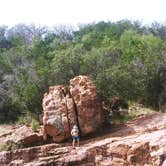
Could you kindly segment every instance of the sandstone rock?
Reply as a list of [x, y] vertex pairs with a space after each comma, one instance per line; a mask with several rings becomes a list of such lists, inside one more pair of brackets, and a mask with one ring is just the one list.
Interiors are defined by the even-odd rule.
[[14, 125], [8, 126], [10, 125], [6, 126], [0, 127], [0, 151], [10, 149], [14, 149], [23, 147], [28, 146], [32, 145], [30, 144], [37, 145], [38, 145], [42, 143], [43, 141], [42, 134], [40, 133], [33, 132], [31, 128], [25, 125]]
[[[0, 165], [4, 166], [9, 164], [9, 162], [12, 166], [12, 163], [20, 162], [25, 164], [21, 164], [19, 165], [24, 165], [30, 161], [37, 159], [38, 161], [38, 158], [43, 157], [47, 157], [49, 155], [53, 155], [49, 152], [52, 150], [57, 149], [55, 148], [60, 147], [60, 145], [54, 143], [54, 144], [45, 145], [41, 146], [32, 147], [23, 149], [20, 149], [12, 151], [6, 151], [0, 152]], [[59, 152], [59, 148], [57, 151]]]
[[43, 108], [44, 112], [47, 112], [47, 120], [45, 125], [44, 123], [44, 126], [45, 132], [49, 135], [53, 137], [54, 141], [59, 142], [60, 142], [70, 137], [70, 132], [71, 126], [73, 126], [76, 122], [76, 116], [74, 111], [74, 107], [73, 100], [71, 97], [69, 92], [65, 86], [59, 85], [61, 86], [53, 86], [49, 88], [49, 92], [46, 96], [46, 93], [43, 99]]
[[[89, 143], [86, 143], [79, 147], [74, 150], [70, 146], [60, 147], [60, 145], [54, 144], [40, 146], [22, 149], [17, 150], [12, 152], [10, 151], [0, 152], [0, 161], [1, 165], [9, 165], [13, 163], [22, 163], [26, 166], [39, 166], [56, 165], [60, 166], [64, 165], [95, 166], [161, 166], [165, 166], [166, 156], [166, 114], [156, 113], [158, 114], [151, 115], [147, 117], [142, 119], [142, 124], [146, 124], [149, 119], [149, 123], [152, 124], [157, 121], [159, 122], [155, 130], [143, 130], [143, 132], [140, 131], [141, 128], [137, 130], [128, 136], [127, 133], [118, 138], [116, 135], [117, 132], [111, 133], [103, 138], [100, 135], [100, 140], [96, 138], [89, 141]], [[133, 130], [140, 125], [141, 119], [137, 119], [139, 120], [132, 121], [132, 125], [128, 125], [127, 128], [130, 128], [134, 126]], [[118, 132], [122, 132], [126, 127], [122, 127], [118, 129]]]
[[101, 102], [96, 92], [96, 88], [95, 86], [89, 78], [90, 77], [84, 76], [78, 76], [71, 80], [70, 81], [70, 92], [74, 100], [75, 106], [76, 104], [76, 110], [79, 126], [82, 133], [83, 134], [87, 134], [95, 131], [101, 128], [102, 124], [102, 109]]
[[37, 133], [33, 132], [31, 128], [30, 128], [25, 125], [23, 126], [22, 126], [18, 128], [17, 128], [14, 130], [13, 131], [11, 134], [12, 135], [7, 136], [4, 142], [11, 142], [19, 144], [20, 143], [25, 145], [28, 144], [34, 143], [38, 143], [42, 141], [42, 136]]
[[89, 78], [90, 77], [84, 76], [78, 76], [71, 80], [70, 81], [70, 86], [68, 87], [61, 85], [55, 86], [51, 86], [49, 89], [49, 93], [44, 94], [43, 103], [43, 109], [45, 113], [43, 118], [45, 122], [44, 127], [44, 134], [47, 134], [53, 137], [54, 142], [60, 142], [70, 137], [70, 131], [74, 124], [77, 124], [82, 135], [84, 135], [93, 132], [102, 127], [102, 111], [101, 104], [97, 95], [95, 86]]

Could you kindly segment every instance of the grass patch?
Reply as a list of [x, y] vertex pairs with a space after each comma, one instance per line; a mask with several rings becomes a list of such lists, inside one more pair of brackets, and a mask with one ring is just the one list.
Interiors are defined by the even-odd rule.
[[3, 142], [4, 143], [0, 143], [0, 152], [3, 151], [11, 151], [19, 149], [26, 148], [30, 147], [37, 146], [41, 145], [41, 142], [37, 142], [33, 143], [25, 144], [21, 142], [17, 143], [10, 141], [9, 141], [5, 143]]
[[128, 115], [124, 115], [126, 116], [121, 116], [117, 117], [111, 116], [110, 119], [111, 124], [116, 125], [123, 124], [135, 118], [137, 116]]
[[5, 143], [0, 143], [0, 151], [10, 151], [14, 150], [25, 147], [22, 145], [24, 144], [18, 143], [16, 143], [9, 141]]
[[133, 106], [130, 106], [128, 113], [127, 113], [123, 115], [115, 116], [111, 115], [110, 118], [110, 120], [111, 124], [115, 125], [124, 124], [131, 120], [132, 120], [142, 115], [149, 115], [155, 112], [155, 110], [148, 108], [132, 105]]
[[19, 117], [18, 122], [20, 124], [24, 124], [30, 126], [35, 133], [38, 129], [39, 127], [40, 126], [36, 116], [33, 114], [28, 113]]
[[31, 127], [34, 132], [36, 132], [39, 128], [40, 126], [38, 121], [34, 119], [33, 119], [31, 123]]

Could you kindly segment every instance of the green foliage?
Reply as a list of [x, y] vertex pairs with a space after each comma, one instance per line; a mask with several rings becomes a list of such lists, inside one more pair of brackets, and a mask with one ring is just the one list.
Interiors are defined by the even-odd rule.
[[30, 126], [35, 133], [39, 127], [39, 123], [37, 119], [36, 121], [37, 117], [37, 115], [33, 113], [28, 113], [30, 112], [26, 113], [25, 115], [21, 115], [18, 119], [18, 123], [21, 124], [30, 125]]
[[5, 151], [14, 150], [18, 149], [17, 145], [11, 142], [6, 142], [8, 143], [1, 143], [0, 146], [0, 151]]
[[5, 143], [0, 143], [0, 151], [12, 151], [17, 149], [25, 147], [22, 145], [24, 144], [18, 143], [16, 143], [9, 141]]
[[[140, 116], [145, 115], [149, 115], [155, 113], [155, 111], [154, 110], [149, 108], [136, 106], [137, 108], [137, 110], [133, 110], [130, 112], [129, 113], [127, 112], [121, 115], [117, 116], [110, 116], [110, 123], [113, 125], [121, 124], [125, 124], [125, 123], [134, 119]], [[132, 103], [131, 105], [130, 103], [130, 108], [135, 107], [134, 103]]]
[[22, 124], [29, 125], [33, 123], [36, 123], [37, 122], [36, 118], [37, 120], [37, 115], [35, 113], [27, 112], [26, 113], [20, 116], [19, 115], [18, 122], [20, 124]]
[[24, 115], [21, 115], [18, 119], [18, 123], [21, 124], [28, 124], [29, 125], [32, 121], [32, 117], [28, 114]]
[[4, 98], [5, 100], [3, 103], [2, 108], [0, 108], [0, 122], [1, 124], [5, 123], [9, 123], [13, 122], [17, 120], [18, 116], [21, 112], [20, 110], [21, 106], [22, 105], [18, 105], [21, 104], [17, 101], [15, 101], [10, 97], [6, 97]]
[[31, 127], [34, 132], [36, 132], [39, 128], [39, 122], [37, 120], [33, 119], [31, 123]]
[[52, 74], [53, 83], [55, 84], [62, 83], [67, 83], [67, 81], [77, 75], [81, 74], [81, 69], [83, 62], [83, 57], [85, 53], [85, 51], [82, 45], [77, 45], [75, 46], [70, 46], [69, 48], [59, 52], [55, 52], [54, 58], [51, 64]]
[[[44, 27], [36, 27], [33, 25], [25, 25], [21, 24], [11, 28], [0, 27], [0, 116], [0, 122], [11, 121], [17, 121], [19, 116], [32, 112], [36, 114], [40, 113], [42, 109], [42, 102], [43, 93], [47, 91], [48, 86], [58, 84], [66, 84], [73, 77], [81, 74], [90, 76], [96, 85], [99, 93], [103, 100], [107, 100], [111, 96], [119, 96], [128, 100], [141, 102], [158, 109], [165, 105], [166, 97], [166, 30], [165, 25], [154, 24], [150, 27], [142, 26], [140, 22], [132, 22], [128, 20], [123, 20], [115, 23], [109, 22], [100, 22], [95, 24], [81, 25], [77, 31], [71, 30], [71, 28], [63, 27], [56, 28], [52, 31]], [[22, 116], [22, 121], [26, 121]], [[36, 126], [34, 121], [32, 126]]]

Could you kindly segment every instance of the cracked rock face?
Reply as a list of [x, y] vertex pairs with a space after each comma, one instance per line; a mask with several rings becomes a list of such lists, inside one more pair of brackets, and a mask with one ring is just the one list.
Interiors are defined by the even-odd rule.
[[[166, 166], [166, 113], [155, 113], [155, 114], [136, 119], [128, 123], [123, 126], [116, 128], [103, 136], [99, 135], [97, 137], [88, 139], [88, 142], [81, 140], [81, 146], [74, 149], [71, 146], [71, 142], [67, 145], [59, 144], [51, 144], [33, 147], [15, 150], [16, 151], [6, 151], [0, 152], [0, 165], [4, 166], [8, 165], [19, 166], [25, 165], [26, 166], [47, 166], [51, 165], [64, 166], [114, 166]], [[121, 136], [118, 134], [121, 133]], [[139, 130], [135, 129], [139, 128]], [[156, 126], [156, 128], [153, 127]], [[133, 132], [130, 131], [133, 130]]]
[[44, 94], [43, 103], [44, 117], [43, 117], [45, 133], [53, 137], [53, 141], [60, 142], [70, 137], [70, 131], [74, 124], [78, 125], [81, 135], [85, 135], [94, 132], [99, 129], [102, 125], [102, 112], [101, 103], [97, 95], [95, 86], [92, 82], [89, 77], [85, 76], [78, 76], [70, 80], [70, 84], [68, 87], [63, 85], [53, 86], [49, 87], [49, 93]]

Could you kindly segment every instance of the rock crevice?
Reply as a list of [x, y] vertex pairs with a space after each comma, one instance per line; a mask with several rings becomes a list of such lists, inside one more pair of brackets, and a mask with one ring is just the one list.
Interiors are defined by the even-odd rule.
[[44, 114], [44, 115], [47, 120], [46, 124], [44, 124], [44, 127], [45, 133], [53, 137], [54, 142], [60, 142], [70, 137], [70, 131], [74, 124], [77, 124], [81, 135], [85, 135], [94, 132], [102, 126], [102, 112], [101, 103], [97, 94], [95, 85], [92, 82], [89, 77], [85, 76], [78, 76], [70, 80], [70, 85], [68, 86], [59, 85], [57, 86], [53, 86], [49, 87], [49, 93], [44, 94], [43, 103], [43, 112], [48, 114]]
[[[77, 109], [77, 106], [73, 98], [72, 98], [72, 101], [73, 101], [73, 107], [74, 109], [73, 110], [74, 110], [75, 116], [76, 118], [75, 118], [75, 124], [78, 126], [79, 132], [80, 135], [82, 135], [81, 133], [82, 133], [81, 128], [80, 128], [79, 118], [78, 118], [78, 109]], [[72, 96], [71, 96], [72, 97]]]

